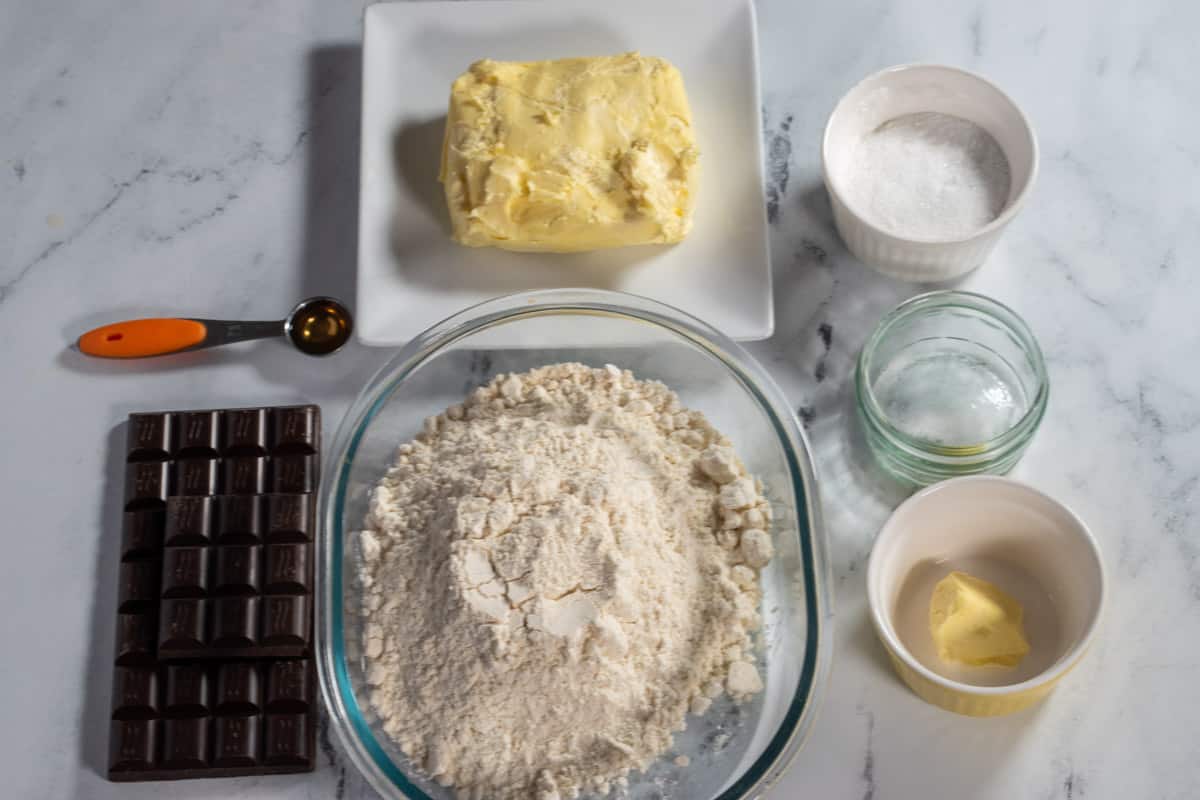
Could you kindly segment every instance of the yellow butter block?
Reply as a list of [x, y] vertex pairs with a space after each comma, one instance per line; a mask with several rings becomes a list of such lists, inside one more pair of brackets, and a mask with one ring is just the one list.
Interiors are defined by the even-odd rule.
[[453, 83], [444, 140], [441, 171], [455, 241], [474, 247], [490, 246], [523, 251], [571, 252], [638, 244], [680, 242], [691, 229], [698, 156], [687, 97], [679, 70], [663, 59], [630, 53], [614, 56], [531, 62], [478, 61]]
[[1023, 609], [1015, 599], [991, 583], [955, 570], [941, 580], [933, 589], [929, 616], [930, 630], [941, 660], [975, 666], [994, 665], [1015, 667], [1030, 650], [1023, 628]]

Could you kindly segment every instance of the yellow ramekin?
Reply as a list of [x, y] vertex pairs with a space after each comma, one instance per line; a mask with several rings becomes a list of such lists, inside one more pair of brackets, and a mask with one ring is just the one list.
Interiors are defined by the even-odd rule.
[[[982, 475], [951, 479], [926, 488], [899, 505], [880, 532], [872, 549], [867, 579], [870, 612], [875, 629], [899, 677], [924, 701], [956, 713], [984, 717], [1013, 713], [1043, 700], [1083, 657], [1097, 631], [1105, 600], [1106, 582], [1098, 544], [1084, 522], [1067, 507], [1027, 485], [1000, 476]], [[1000, 686], [978, 686], [946, 678], [920, 663], [903, 643], [894, 623], [900, 590], [913, 567], [926, 560], [949, 560], [995, 549], [1002, 544], [1017, 566], [1034, 574], [1055, 597], [1059, 626], [1064, 631], [1057, 659], [1046, 670], [1023, 682]]]

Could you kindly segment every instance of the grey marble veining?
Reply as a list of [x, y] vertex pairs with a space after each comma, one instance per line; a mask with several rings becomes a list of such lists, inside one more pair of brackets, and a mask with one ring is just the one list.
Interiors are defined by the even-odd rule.
[[[870, 0], [817, 4], [765, 0], [758, 4], [777, 333], [749, 348], [775, 375], [809, 430], [820, 475], [836, 583], [837, 649], [832, 677], [810, 740], [771, 798], [1182, 798], [1200, 795], [1200, 390], [1200, 328], [1195, 321], [1200, 289], [1200, 87], [1194, 45], [1200, 10], [1187, 2], [932, 3]], [[0, 337], [4, 342], [5, 424], [0, 463], [9, 551], [0, 565], [0, 709], [0, 767], [7, 797], [158, 797], [163, 785], [115, 786], [102, 779], [115, 596], [116, 426], [133, 409], [311, 400], [334, 421], [387, 353], [359, 347], [317, 364], [273, 341], [153, 363], [96, 364], [64, 349], [79, 331], [122, 314], [189, 312], [198, 316], [278, 317], [300, 296], [322, 292], [353, 298], [361, 2], [9, 3], [0, 14]], [[922, 288], [883, 279], [850, 258], [834, 233], [819, 173], [818, 147], [824, 120], [841, 92], [878, 67], [910, 61], [946, 62], [981, 71], [1024, 106], [1038, 131], [1043, 163], [1034, 196], [985, 267], [961, 283], [1011, 305], [1029, 321], [1046, 350], [1053, 389], [1045, 422], [1016, 474], [1073, 506], [1092, 525], [1104, 548], [1112, 591], [1102, 637], [1046, 704], [1011, 717], [983, 721], [956, 717], [921, 703], [893, 677], [865, 616], [864, 570], [873, 535], [901, 494], [873, 474], [856, 438], [846, 386], [858, 348], [881, 314]], [[373, 797], [324, 735], [320, 768], [313, 776], [172, 784], [178, 797]]]

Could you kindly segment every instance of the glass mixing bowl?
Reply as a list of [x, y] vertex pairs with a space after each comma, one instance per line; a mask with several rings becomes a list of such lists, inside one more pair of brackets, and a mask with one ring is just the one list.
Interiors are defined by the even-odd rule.
[[[495, 375], [568, 360], [599, 367], [609, 363], [630, 369], [640, 378], [661, 380], [677, 392], [685, 406], [702, 412], [733, 441], [748, 470], [761, 479], [773, 512], [772, 534], [777, 555], [764, 570], [760, 666], [766, 689], [745, 705], [717, 704], [702, 717], [688, 716], [688, 729], [676, 735], [671, 759], [662, 758], [644, 773], [631, 773], [626, 797], [699, 800], [756, 797], [774, 783], [788, 766], [810, 727], [829, 666], [832, 647], [830, 585], [813, 468], [806, 439], [782, 393], [761, 367], [737, 345], [701, 321], [656, 302], [620, 293], [589, 290], [553, 290], [514, 295], [485, 302], [438, 324], [409, 343], [367, 384], [341, 423], [330, 449], [320, 499], [321, 539], [318, 558], [319, 591], [317, 629], [321, 690], [334, 727], [349, 757], [383, 797], [438, 800], [456, 795], [423, 776], [384, 731], [369, 704], [362, 631], [358, 532], [364, 520], [370, 490], [392, 462], [397, 447], [420, 431], [424, 419], [447, 408]], [[676, 767], [675, 755], [688, 756], [689, 766]]]

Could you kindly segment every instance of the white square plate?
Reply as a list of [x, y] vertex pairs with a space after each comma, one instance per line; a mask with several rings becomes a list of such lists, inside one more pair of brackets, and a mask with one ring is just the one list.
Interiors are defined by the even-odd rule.
[[[367, 8], [364, 29], [362, 132], [356, 326], [360, 340], [371, 345], [397, 345], [462, 308], [498, 295], [540, 288], [585, 287], [627, 291], [674, 305], [705, 320], [733, 338], [748, 340], [768, 338], [773, 330], [772, 293], [763, 190], [761, 121], [756, 33], [752, 0], [691, 0], [687, 4], [621, 0], [482, 0], [462, 2], [383, 3]], [[681, 70], [689, 94], [700, 152], [700, 181], [694, 228], [685, 241], [675, 246], [645, 246], [566, 255], [511, 252], [463, 247], [451, 241], [442, 185], [437, 180], [450, 83], [477, 59], [526, 60], [619, 53], [632, 50], [667, 58]]]

